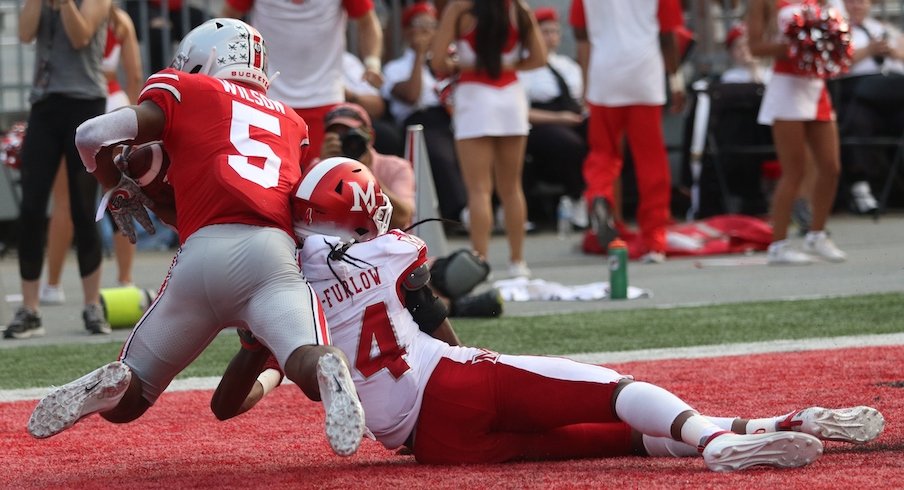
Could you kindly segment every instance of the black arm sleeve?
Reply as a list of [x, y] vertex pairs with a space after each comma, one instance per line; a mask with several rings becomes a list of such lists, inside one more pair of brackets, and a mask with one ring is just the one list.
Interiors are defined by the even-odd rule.
[[437, 298], [429, 287], [425, 286], [415, 290], [405, 290], [405, 297], [406, 307], [421, 330], [426, 333], [431, 334], [440, 326], [447, 317], [449, 312], [444, 303]]

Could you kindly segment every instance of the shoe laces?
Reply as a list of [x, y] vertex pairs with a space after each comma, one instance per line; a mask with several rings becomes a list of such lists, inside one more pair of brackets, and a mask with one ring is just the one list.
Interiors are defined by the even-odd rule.
[[103, 312], [100, 306], [95, 304], [86, 305], [83, 312], [85, 321], [91, 323], [101, 323], [105, 321], [105, 317]]
[[23, 325], [27, 322], [37, 317], [37, 313], [24, 306], [18, 308], [14, 316], [12, 324], [21, 324]]

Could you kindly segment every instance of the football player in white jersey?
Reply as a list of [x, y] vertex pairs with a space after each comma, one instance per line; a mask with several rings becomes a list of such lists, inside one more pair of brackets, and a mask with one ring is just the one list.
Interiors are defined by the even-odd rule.
[[[426, 246], [419, 238], [388, 227], [391, 207], [367, 167], [347, 158], [330, 158], [309, 169], [303, 176], [293, 202], [296, 233], [305, 241], [300, 255], [304, 274], [320, 299], [333, 342], [349, 358], [353, 380], [364, 408], [367, 428], [390, 450], [407, 444], [418, 462], [438, 464], [495, 463], [516, 460], [558, 459], [618, 455], [688, 456], [702, 453], [706, 466], [715, 471], [733, 471], [756, 465], [797, 467], [809, 464], [822, 454], [821, 438], [861, 443], [874, 439], [885, 426], [880, 412], [868, 407], [833, 410], [814, 407], [778, 417], [754, 420], [705, 417], [670, 392], [606, 368], [555, 357], [506, 355], [483, 349], [459, 346], [444, 309], [427, 287]], [[248, 409], [279, 381], [254, 378], [268, 354], [246, 336], [243, 348], [229, 366], [211, 406], [222, 420]], [[254, 358], [258, 369], [244, 369]]]

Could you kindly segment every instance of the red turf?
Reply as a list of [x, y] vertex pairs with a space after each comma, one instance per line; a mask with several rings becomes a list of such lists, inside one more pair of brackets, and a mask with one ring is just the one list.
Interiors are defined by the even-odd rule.
[[904, 346], [689, 360], [643, 362], [615, 365], [618, 370], [669, 388], [706, 414], [760, 416], [779, 414], [807, 405], [844, 406], [867, 404], [882, 410], [888, 424], [879, 440], [862, 447], [826, 442], [826, 455], [809, 467], [797, 470], [755, 469], [727, 475], [707, 472], [701, 459], [634, 458], [453, 467], [418, 466], [410, 456], [398, 456], [374, 442], [364, 441], [357, 455], [343, 459], [332, 454], [323, 434], [321, 408], [290, 385], [279, 389], [251, 412], [232, 421], [217, 422], [208, 409], [210, 392], [167, 393], [140, 421], [118, 427], [93, 416], [54, 438], [38, 441], [27, 435], [25, 425], [35, 401], [0, 404], [0, 488], [281, 488], [367, 488], [377, 486], [400, 488], [720, 488], [888, 488], [899, 487], [904, 475], [904, 435], [898, 422], [904, 415], [904, 374], [900, 369]]

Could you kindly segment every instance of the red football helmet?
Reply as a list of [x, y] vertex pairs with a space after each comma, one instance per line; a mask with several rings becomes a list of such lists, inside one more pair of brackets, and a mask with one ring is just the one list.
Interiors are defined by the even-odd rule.
[[303, 174], [294, 194], [293, 203], [294, 229], [297, 236], [301, 239], [317, 234], [336, 236], [348, 243], [369, 240], [387, 232], [392, 212], [392, 206], [369, 169], [358, 161], [343, 157], [332, 157], [324, 160], [308, 168]]

